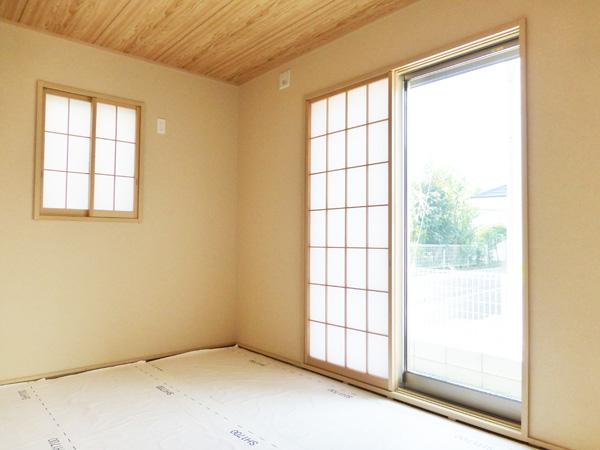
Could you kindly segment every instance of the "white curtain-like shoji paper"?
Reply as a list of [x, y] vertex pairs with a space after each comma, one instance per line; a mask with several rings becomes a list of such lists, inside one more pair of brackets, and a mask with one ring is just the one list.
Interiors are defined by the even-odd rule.
[[136, 109], [98, 102], [96, 116], [96, 141], [94, 185], [94, 208], [98, 210], [115, 211], [134, 211], [134, 202], [136, 142]]
[[388, 109], [389, 85], [388, 79], [384, 78], [310, 103], [309, 107], [308, 214], [309, 243], [308, 300], [308, 355], [312, 363], [325, 362], [329, 369], [333, 365], [369, 376], [388, 379], [388, 294], [389, 276], [388, 217], [389, 113]]
[[42, 204], [44, 208], [75, 209], [88, 209], [89, 200], [89, 168], [91, 125], [91, 102], [83, 100], [48, 94], [45, 99], [44, 158], [43, 187], [43, 195]]

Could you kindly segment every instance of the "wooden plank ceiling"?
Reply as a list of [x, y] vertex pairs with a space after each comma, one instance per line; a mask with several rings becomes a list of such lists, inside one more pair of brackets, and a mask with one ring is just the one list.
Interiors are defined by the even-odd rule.
[[241, 84], [281, 64], [411, 3], [416, 0], [0, 0], [0, 17], [32, 27], [90, 43], [236, 84]]

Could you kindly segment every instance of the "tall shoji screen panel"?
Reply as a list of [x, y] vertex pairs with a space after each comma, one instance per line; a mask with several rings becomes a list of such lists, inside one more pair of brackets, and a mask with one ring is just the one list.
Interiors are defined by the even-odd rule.
[[307, 315], [306, 363], [322, 368], [382, 387], [388, 387], [389, 323], [389, 147], [389, 81], [386, 76], [308, 102], [307, 133]]

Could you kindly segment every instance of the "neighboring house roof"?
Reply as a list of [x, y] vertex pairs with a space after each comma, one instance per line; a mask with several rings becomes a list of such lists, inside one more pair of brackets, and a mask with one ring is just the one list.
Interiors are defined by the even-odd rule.
[[472, 196], [471, 198], [485, 198], [502, 197], [506, 197], [507, 193], [507, 187], [506, 185], [502, 185], [492, 189], [486, 190]]

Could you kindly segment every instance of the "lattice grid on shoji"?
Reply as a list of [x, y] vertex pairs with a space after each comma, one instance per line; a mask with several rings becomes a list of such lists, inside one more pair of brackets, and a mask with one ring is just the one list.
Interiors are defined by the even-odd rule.
[[96, 140], [94, 168], [94, 206], [95, 210], [116, 211], [134, 211], [134, 202], [136, 143], [136, 109], [98, 102], [96, 112]]
[[310, 362], [338, 366], [341, 371], [383, 379], [388, 379], [388, 324], [389, 230], [388, 180], [389, 150], [389, 80], [385, 77], [309, 103], [308, 144], [308, 289], [308, 355]]
[[[134, 212], [135, 194], [138, 121], [136, 108], [96, 101], [90, 97], [47, 91], [44, 96], [44, 138], [42, 207], [46, 209], [86, 210], [90, 208], [103, 211]], [[90, 188], [93, 192], [92, 206], [90, 204]], [[91, 171], [93, 179], [89, 179]]]
[[44, 151], [43, 174], [43, 196], [42, 203], [44, 208], [79, 209], [87, 209], [89, 205], [89, 186], [92, 110], [92, 104], [90, 99], [68, 97], [59, 95], [47, 94], [45, 98]]

